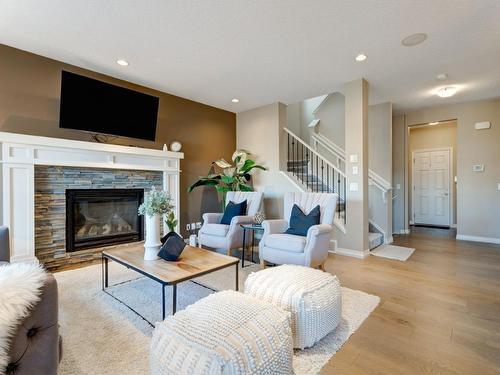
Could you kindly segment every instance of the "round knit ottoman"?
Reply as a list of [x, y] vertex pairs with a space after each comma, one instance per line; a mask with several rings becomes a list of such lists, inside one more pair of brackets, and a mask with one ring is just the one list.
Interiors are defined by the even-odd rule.
[[283, 265], [277, 267], [273, 267], [250, 274], [245, 283], [245, 293], [259, 299], [273, 304], [291, 313], [293, 341], [294, 348], [302, 349], [312, 346], [337, 327], [341, 319], [341, 287], [337, 277], [323, 271], [306, 267], [293, 265]]
[[191, 374], [195, 375], [216, 374], [293, 374], [292, 361], [293, 350], [290, 323], [290, 314], [274, 306], [238, 292], [230, 291], [223, 291], [208, 296], [172, 316], [157, 324], [154, 330], [150, 350], [150, 359], [151, 375], [176, 375]]

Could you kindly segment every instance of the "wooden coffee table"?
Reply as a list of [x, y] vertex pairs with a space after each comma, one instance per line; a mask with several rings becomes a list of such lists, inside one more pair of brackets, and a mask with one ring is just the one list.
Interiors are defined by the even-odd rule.
[[137, 314], [147, 321], [144, 317], [113, 295], [106, 291], [108, 284], [108, 261], [112, 260], [149, 278], [161, 284], [162, 292], [162, 319], [165, 319], [165, 286], [172, 285], [172, 313], [175, 314], [177, 301], [177, 284], [213, 272], [235, 265], [236, 274], [235, 281], [235, 290], [238, 290], [238, 265], [239, 259], [234, 257], [221, 254], [204, 249], [187, 245], [183, 251], [178, 261], [166, 261], [162, 259], [151, 261], [143, 260], [144, 248], [141, 242], [140, 244], [126, 245], [116, 247], [102, 252], [102, 290], [128, 307]]

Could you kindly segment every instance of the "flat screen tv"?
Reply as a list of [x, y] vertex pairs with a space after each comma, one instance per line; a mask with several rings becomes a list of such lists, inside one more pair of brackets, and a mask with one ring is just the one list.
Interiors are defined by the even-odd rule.
[[155, 141], [159, 97], [149, 95], [62, 70], [60, 110], [60, 128], [75, 129], [95, 133], [150, 140]]

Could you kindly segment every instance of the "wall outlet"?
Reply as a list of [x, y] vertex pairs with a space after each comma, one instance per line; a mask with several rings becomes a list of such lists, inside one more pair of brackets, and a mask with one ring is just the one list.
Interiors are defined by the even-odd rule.
[[359, 170], [358, 167], [359, 166], [353, 166], [352, 169], [352, 173], [353, 175], [357, 175]]
[[351, 182], [349, 186], [349, 190], [352, 192], [357, 192], [359, 190], [358, 183], [354, 182]]
[[401, 189], [401, 184], [396, 184], [396, 189], [399, 190]]
[[350, 157], [350, 162], [353, 163], [357, 163], [358, 161], [358, 154], [351, 154]]
[[200, 229], [202, 225], [202, 223], [200, 222], [196, 222], [196, 229]]
[[187, 224], [186, 225], [186, 230], [189, 231], [191, 230], [191, 224], [189, 223]]

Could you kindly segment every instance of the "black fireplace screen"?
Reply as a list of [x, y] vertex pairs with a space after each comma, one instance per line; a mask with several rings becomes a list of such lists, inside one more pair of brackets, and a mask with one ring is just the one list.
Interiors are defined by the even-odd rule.
[[144, 189], [66, 189], [66, 251], [70, 252], [83, 249], [143, 240], [143, 220], [138, 215], [138, 207], [143, 202]]

